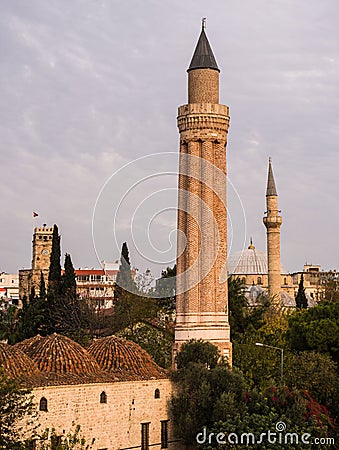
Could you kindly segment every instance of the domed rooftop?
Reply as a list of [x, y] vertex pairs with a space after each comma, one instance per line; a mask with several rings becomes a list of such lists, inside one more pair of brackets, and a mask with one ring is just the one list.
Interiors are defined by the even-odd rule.
[[160, 368], [152, 359], [148, 353], [135, 343], [116, 336], [110, 336], [94, 340], [88, 349], [88, 352], [92, 354], [103, 370], [110, 372], [119, 372], [117, 371], [127, 372], [135, 377], [135, 379], [165, 378], [168, 376], [165, 369]]
[[82, 346], [71, 339], [65, 336], [54, 333], [47, 337], [36, 336], [19, 343], [14, 346], [21, 349], [35, 362], [45, 378], [44, 385], [80, 384], [85, 383], [107, 382], [113, 380], [110, 376], [102, 370], [92, 355], [87, 352]]
[[32, 354], [33, 352], [34, 354], [33, 349], [38, 342], [42, 339], [42, 335], [41, 337], [39, 334], [35, 336], [27, 339], [23, 341], [17, 343], [14, 347], [19, 349], [21, 350], [28, 355]]
[[[267, 257], [266, 252], [261, 251], [256, 249], [252, 242], [252, 238], [249, 246], [246, 250], [240, 251], [235, 253], [228, 258], [227, 267], [228, 265], [228, 273], [231, 275], [261, 275], [268, 274], [268, 268]], [[281, 266], [281, 273], [285, 273], [285, 269]]]
[[0, 365], [4, 370], [5, 375], [15, 379], [23, 381], [30, 382], [34, 379], [38, 381], [40, 378], [40, 372], [36, 364], [20, 349], [10, 345], [0, 342]]

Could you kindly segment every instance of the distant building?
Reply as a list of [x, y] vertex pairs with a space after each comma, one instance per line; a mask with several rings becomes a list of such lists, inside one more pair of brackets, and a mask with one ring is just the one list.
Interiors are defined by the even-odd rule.
[[19, 278], [18, 274], [9, 274], [4, 272], [0, 272], [0, 299], [5, 301], [11, 304], [18, 305], [19, 299]]
[[[53, 227], [49, 227], [45, 224], [41, 227], [37, 227], [34, 229], [32, 245], [32, 268], [19, 270], [17, 288], [16, 302], [20, 307], [25, 296], [28, 299], [34, 287], [35, 294], [39, 294], [40, 288], [41, 274], [43, 275], [46, 287], [48, 286], [48, 278], [50, 263], [50, 258], [52, 247]], [[109, 308], [113, 306], [115, 280], [119, 269], [119, 264], [110, 262], [103, 261], [100, 269], [89, 268], [75, 270], [77, 286], [77, 292], [82, 299], [90, 299], [97, 302], [99, 306]], [[0, 297], [2, 291], [0, 289]]]
[[[246, 295], [251, 305], [255, 305], [257, 297], [261, 294], [269, 291], [268, 272], [268, 262], [266, 252], [256, 249], [251, 239], [249, 247], [245, 250], [235, 253], [228, 258], [228, 274], [234, 278], [240, 278], [246, 286]], [[336, 271], [327, 272], [321, 271], [321, 265], [315, 265], [305, 264], [301, 271], [291, 273], [287, 272], [285, 268], [281, 265], [280, 282], [281, 304], [285, 307], [295, 307], [295, 298], [297, 294], [301, 276], [303, 273], [305, 293], [310, 307], [315, 305], [318, 301], [324, 298], [324, 282], [334, 275], [338, 275]]]
[[80, 299], [88, 299], [96, 302], [96, 305], [105, 308], [109, 308], [113, 307], [114, 295], [114, 288], [117, 275], [119, 268], [119, 263], [110, 263], [103, 261], [102, 264], [102, 269], [79, 269], [75, 270], [77, 287], [77, 292], [79, 295]]

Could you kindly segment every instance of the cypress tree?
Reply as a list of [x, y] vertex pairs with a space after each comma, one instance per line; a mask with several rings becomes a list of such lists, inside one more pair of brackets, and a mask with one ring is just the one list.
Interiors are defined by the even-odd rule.
[[118, 294], [120, 289], [130, 292], [136, 292], [136, 287], [132, 275], [130, 261], [129, 256], [129, 252], [126, 241], [122, 246], [121, 256], [120, 260], [119, 271], [117, 275], [116, 282]]
[[298, 290], [296, 298], [296, 305], [297, 309], [305, 309], [308, 307], [308, 303], [305, 292], [304, 283], [304, 278], [302, 273], [301, 278], [299, 284]]
[[49, 293], [52, 292], [55, 294], [59, 293], [61, 289], [61, 267], [60, 260], [61, 256], [60, 241], [60, 236], [58, 232], [58, 228], [56, 224], [54, 224], [53, 231], [52, 244], [52, 248], [51, 252], [49, 274], [48, 278], [49, 284], [49, 288], [48, 286]]
[[41, 299], [45, 300], [46, 296], [46, 287], [44, 278], [43, 273], [41, 270], [40, 279], [40, 286], [39, 295], [40, 299]]
[[62, 292], [71, 298], [75, 298], [76, 296], [76, 277], [75, 273], [70, 254], [66, 253], [65, 258], [64, 269], [64, 273], [62, 277]]
[[120, 330], [128, 326], [131, 322], [131, 310], [135, 295], [136, 288], [131, 271], [128, 247], [125, 241], [122, 246], [119, 270], [116, 280], [114, 291], [114, 297], [115, 303], [114, 308], [113, 327], [114, 331]]

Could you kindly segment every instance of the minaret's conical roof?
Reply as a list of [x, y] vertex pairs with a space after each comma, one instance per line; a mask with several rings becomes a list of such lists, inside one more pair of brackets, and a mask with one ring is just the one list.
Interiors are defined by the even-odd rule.
[[266, 196], [278, 196], [275, 183], [272, 166], [271, 159], [272, 158], [269, 158], [269, 162], [268, 175], [267, 185]]
[[211, 47], [207, 38], [205, 31], [205, 22], [203, 18], [202, 25], [202, 30], [197, 43], [188, 71], [194, 70], [195, 69], [208, 68], [216, 70], [220, 72]]

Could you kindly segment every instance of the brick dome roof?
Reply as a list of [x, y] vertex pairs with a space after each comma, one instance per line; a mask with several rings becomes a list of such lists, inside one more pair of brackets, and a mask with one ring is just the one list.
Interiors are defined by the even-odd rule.
[[130, 374], [135, 379], [167, 378], [168, 376], [166, 370], [159, 367], [152, 359], [148, 353], [135, 343], [116, 336], [110, 336], [94, 340], [88, 348], [88, 352], [92, 354], [103, 370], [110, 372], [116, 372], [121, 371]]
[[33, 361], [35, 361], [41, 371], [59, 374], [88, 375], [96, 375], [101, 372], [99, 365], [93, 357], [79, 344], [65, 336], [54, 333], [54, 334], [45, 337], [37, 336], [18, 344]]
[[0, 342], [0, 365], [4, 370], [5, 375], [7, 375], [12, 378], [21, 379], [25, 381], [34, 377], [39, 377], [40, 373], [36, 364], [20, 349], [10, 345]]
[[19, 342], [14, 345], [15, 348], [18, 348], [28, 355], [31, 353], [32, 353], [32, 348], [42, 339], [42, 335], [41, 337], [39, 334], [35, 336], [27, 339], [23, 341]]

